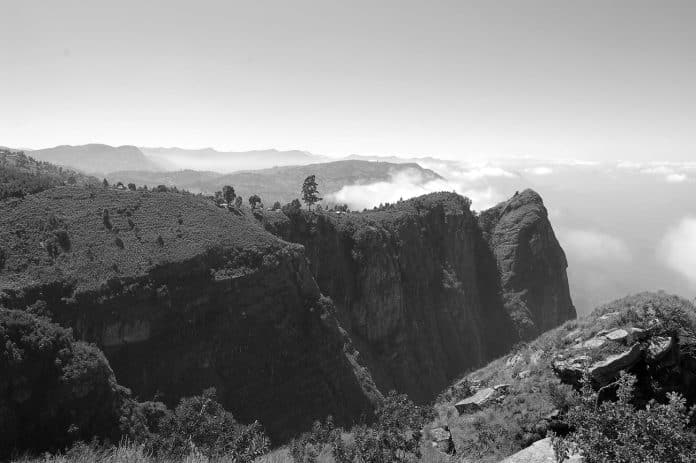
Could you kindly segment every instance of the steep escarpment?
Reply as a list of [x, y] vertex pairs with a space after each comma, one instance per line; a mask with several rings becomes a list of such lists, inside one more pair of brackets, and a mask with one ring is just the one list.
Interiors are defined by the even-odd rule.
[[532, 190], [526, 190], [480, 214], [479, 223], [491, 250], [495, 256], [500, 275], [506, 309], [515, 322], [521, 338], [530, 339], [576, 316], [575, 310], [570, 297], [566, 271], [567, 265], [566, 257], [555, 236], [548, 218], [547, 211], [540, 196]]
[[282, 439], [309, 425], [313, 419], [331, 414], [339, 421], [348, 422], [371, 410], [371, 399], [378, 395], [349, 340], [335, 318], [332, 303], [322, 296], [306, 264], [302, 247], [282, 241], [263, 230], [253, 218], [218, 208], [205, 199], [180, 194], [73, 188], [58, 188], [22, 199], [0, 203], [0, 241], [5, 262], [0, 270], [0, 306], [50, 315], [54, 321], [72, 329], [78, 339], [96, 343], [106, 354], [118, 380], [143, 400], [156, 396], [172, 405], [181, 396], [197, 394], [204, 388], [216, 386], [220, 401], [242, 421], [260, 420], [273, 436]]
[[334, 300], [341, 323], [349, 332], [381, 390], [397, 389], [420, 401], [430, 400], [458, 374], [506, 351], [518, 340], [515, 330], [503, 307], [495, 259], [482, 235], [467, 199], [455, 194], [439, 193], [408, 200], [379, 211], [346, 214], [297, 212], [286, 215], [279, 212], [266, 212], [266, 227], [285, 239], [303, 244], [314, 275], [322, 291]]

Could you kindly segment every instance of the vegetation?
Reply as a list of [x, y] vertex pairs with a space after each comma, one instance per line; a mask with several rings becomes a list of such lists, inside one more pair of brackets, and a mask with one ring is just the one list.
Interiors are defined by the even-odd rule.
[[309, 211], [313, 205], [324, 198], [319, 197], [318, 186], [316, 180], [315, 175], [309, 175], [304, 181], [302, 187], [302, 195], [303, 201], [307, 204]]
[[21, 198], [30, 194], [35, 194], [48, 189], [64, 185], [93, 185], [98, 183], [98, 179], [83, 175], [71, 170], [56, 166], [46, 162], [41, 162], [34, 159], [21, 152], [8, 151], [0, 149], [0, 200], [11, 198]]
[[255, 195], [251, 195], [248, 199], [249, 204], [252, 210], [254, 210], [260, 207], [261, 207], [262, 209], [263, 205], [259, 196], [254, 194]]
[[597, 393], [588, 386], [584, 388], [580, 397], [579, 404], [569, 410], [566, 419], [575, 431], [564, 438], [556, 438], [553, 444], [560, 461], [579, 451], [583, 456], [586, 463], [615, 462], [620, 463], [663, 462], [685, 463], [696, 461], [696, 434], [688, 426], [694, 410], [687, 411], [685, 399], [679, 393], [669, 393], [667, 403], [661, 404], [653, 399], [643, 408], [636, 409], [633, 403], [636, 377], [628, 374], [623, 374], [618, 381], [617, 401], [600, 401]]
[[421, 430], [425, 424], [432, 419], [432, 408], [416, 406], [406, 395], [391, 391], [376, 411], [376, 421], [371, 425], [364, 425], [355, 426], [349, 431], [334, 427], [331, 416], [324, 423], [315, 422], [311, 431], [294, 440], [290, 446], [290, 453], [296, 463], [313, 463], [318, 461], [320, 455], [330, 455], [338, 463], [352, 463], [357, 461], [379, 463], [418, 461], [421, 454]]
[[[94, 346], [74, 340], [71, 332], [34, 313], [42, 311], [40, 306], [27, 311], [0, 309], [0, 387], [0, 458], [8, 457], [13, 450], [59, 450], [76, 441], [108, 440], [116, 441], [121, 437], [141, 446], [140, 451], [157, 457], [182, 458], [193, 453], [210, 458], [223, 457], [242, 462], [249, 462], [268, 451], [270, 443], [259, 422], [242, 426], [217, 402], [214, 389], [204, 391], [202, 395], [182, 399], [173, 411], [160, 402], [138, 403], [131, 398], [128, 390], [118, 385], [108, 362], [100, 350]], [[99, 451], [105, 453], [116, 452], [108, 447]]]

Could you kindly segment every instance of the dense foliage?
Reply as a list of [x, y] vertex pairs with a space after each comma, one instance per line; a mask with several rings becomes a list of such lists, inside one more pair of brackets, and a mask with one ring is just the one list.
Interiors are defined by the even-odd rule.
[[160, 402], [138, 403], [131, 398], [128, 390], [118, 385], [107, 360], [97, 347], [73, 339], [71, 332], [32, 312], [42, 310], [37, 307], [27, 311], [0, 309], [0, 436], [0, 458], [6, 457], [14, 451], [60, 450], [74, 442], [97, 439], [114, 442], [123, 437], [142, 445], [152, 454], [167, 457], [183, 457], [194, 452], [210, 457], [229, 457], [239, 462], [248, 462], [268, 451], [269, 441], [258, 421], [247, 426], [240, 424], [217, 402], [214, 390], [207, 390], [202, 395], [182, 399], [173, 411]]
[[330, 452], [337, 463], [352, 463], [356, 461], [375, 463], [402, 462], [417, 461], [420, 456], [420, 448], [421, 430], [425, 424], [433, 418], [431, 407], [416, 406], [405, 394], [398, 394], [393, 390], [386, 396], [376, 412], [376, 421], [372, 424], [355, 426], [349, 431], [334, 427], [333, 422], [329, 416], [325, 423], [316, 422], [310, 432], [304, 434], [290, 444], [290, 452], [296, 463], [315, 463], [323, 453]]
[[71, 332], [43, 318], [24, 311], [0, 309], [0, 410], [0, 456], [7, 455], [15, 448], [40, 450], [61, 448], [75, 440], [82, 439], [90, 440], [95, 437], [117, 437], [119, 433], [119, 421], [129, 393], [117, 384], [113, 373], [104, 355], [95, 346], [73, 340]]

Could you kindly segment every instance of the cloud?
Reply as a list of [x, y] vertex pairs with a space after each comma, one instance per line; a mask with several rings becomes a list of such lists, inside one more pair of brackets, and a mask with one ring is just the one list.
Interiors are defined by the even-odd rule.
[[696, 217], [685, 217], [675, 226], [667, 231], [658, 248], [658, 258], [673, 270], [687, 278], [691, 282], [696, 285]]
[[560, 229], [558, 232], [560, 242], [569, 257], [569, 262], [581, 261], [593, 263], [626, 263], [632, 260], [631, 254], [627, 246], [620, 238], [601, 232], [593, 230], [577, 229], [570, 229], [564, 230]]
[[549, 175], [553, 173], [553, 169], [549, 167], [545, 166], [539, 166], [535, 167], [527, 168], [524, 171], [533, 175], [538, 175], [540, 176]]
[[666, 181], [672, 183], [680, 183], [686, 181], [688, 177], [684, 174], [678, 173], [674, 173], [666, 176]]
[[451, 181], [443, 179], [426, 180], [420, 171], [413, 169], [404, 169], [392, 174], [389, 181], [382, 181], [369, 184], [357, 184], [344, 186], [337, 192], [327, 195], [326, 201], [330, 203], [348, 204], [352, 209], [371, 208], [385, 202], [391, 203], [433, 192], [448, 191], [453, 191], [468, 197], [472, 200], [472, 209], [482, 210], [492, 206], [506, 198], [490, 186], [480, 187], [475, 187], [462, 182]]

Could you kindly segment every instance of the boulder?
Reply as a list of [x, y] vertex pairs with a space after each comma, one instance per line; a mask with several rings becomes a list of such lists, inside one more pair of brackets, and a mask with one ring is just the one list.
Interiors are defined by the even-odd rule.
[[[551, 438], [547, 437], [538, 441], [526, 448], [501, 461], [500, 463], [556, 463], [557, 461], [556, 455], [552, 443]], [[577, 455], [573, 455], [564, 461], [564, 463], [580, 463], [583, 461], [581, 456]]]
[[595, 337], [585, 341], [582, 345], [582, 347], [587, 348], [594, 349], [598, 348], [602, 346], [606, 343], [606, 339], [599, 337]]
[[626, 342], [629, 337], [629, 334], [627, 330], [623, 329], [616, 329], [612, 331], [611, 331], [605, 335], [606, 338], [612, 341], [619, 342]]
[[620, 313], [617, 311], [613, 312], [609, 312], [597, 318], [600, 320], [607, 320], [614, 317], [618, 315]]
[[459, 414], [473, 413], [494, 402], [500, 395], [494, 388], [485, 388], [480, 390], [473, 395], [462, 400], [454, 405]]
[[563, 383], [579, 386], [585, 369], [590, 360], [590, 356], [583, 355], [581, 356], [575, 357], [568, 359], [559, 358], [552, 363], [552, 367], [557, 376], [560, 378]]
[[617, 377], [620, 371], [629, 369], [637, 363], [642, 357], [643, 351], [640, 345], [636, 343], [629, 349], [618, 354], [612, 355], [603, 360], [592, 365], [589, 371], [592, 378], [601, 386], [608, 384]]
[[432, 446], [441, 452], [447, 454], [452, 455], [456, 453], [454, 444], [451, 433], [448, 426], [443, 426], [434, 428], [429, 431], [430, 438]]
[[528, 378], [530, 376], [531, 372], [529, 369], [521, 371], [517, 374], [517, 378], [522, 379]]
[[647, 349], [646, 356], [646, 360], [650, 363], [656, 363], [661, 361], [667, 357], [671, 353], [675, 351], [676, 343], [674, 337], [668, 337], [658, 336], [650, 339]]

